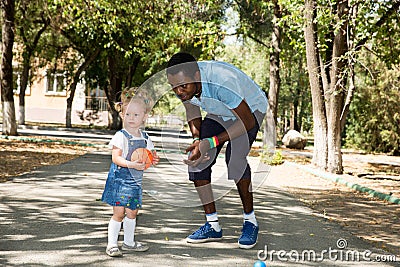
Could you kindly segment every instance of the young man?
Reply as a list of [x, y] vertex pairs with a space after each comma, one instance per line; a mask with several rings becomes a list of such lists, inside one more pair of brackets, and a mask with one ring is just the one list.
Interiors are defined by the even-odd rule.
[[[168, 62], [167, 77], [177, 97], [181, 99], [185, 106], [188, 123], [194, 140], [193, 144], [186, 149], [191, 152], [190, 157], [185, 162], [189, 167], [189, 179], [193, 181], [205, 211], [207, 222], [196, 231], [187, 237], [187, 242], [198, 243], [222, 239], [222, 230], [218, 222], [218, 217], [211, 187], [211, 168], [215, 164], [217, 156], [226, 141], [228, 142], [226, 150], [226, 162], [228, 170], [228, 179], [235, 181], [243, 206], [244, 221], [241, 235], [238, 240], [239, 247], [246, 249], [254, 247], [257, 241], [259, 229], [253, 207], [253, 196], [251, 188], [251, 170], [246, 158], [255, 139], [267, 109], [268, 104], [266, 95], [254, 81], [240, 70], [233, 66], [224, 62], [212, 61], [197, 62], [192, 55], [185, 53], [176, 53]], [[203, 120], [200, 111], [200, 107], [208, 113]]]

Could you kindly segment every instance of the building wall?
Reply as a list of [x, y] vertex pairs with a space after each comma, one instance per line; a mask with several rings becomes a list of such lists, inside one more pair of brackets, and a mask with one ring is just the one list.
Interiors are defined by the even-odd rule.
[[[41, 75], [32, 83], [31, 87], [27, 90], [25, 98], [25, 122], [33, 122], [54, 123], [65, 124], [66, 120], [67, 94], [66, 92], [54, 92], [48, 93], [46, 89], [47, 87], [47, 79], [45, 75]], [[90, 121], [85, 121], [80, 119], [77, 113], [85, 110], [85, 84], [80, 82], [77, 86], [72, 106], [71, 123], [79, 125], [89, 125]], [[100, 112], [100, 119], [93, 122], [95, 125], [102, 126], [108, 125], [108, 111]], [[19, 95], [15, 94], [14, 98], [15, 100], [16, 112], [18, 115], [19, 105]], [[41, 73], [45, 73], [44, 69]], [[87, 111], [85, 111], [86, 115]]]

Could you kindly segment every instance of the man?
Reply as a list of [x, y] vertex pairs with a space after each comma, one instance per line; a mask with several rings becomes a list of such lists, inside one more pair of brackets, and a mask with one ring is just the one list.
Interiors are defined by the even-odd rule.
[[[183, 52], [173, 55], [168, 64], [167, 77], [177, 97], [181, 99], [185, 106], [187, 119], [194, 141], [186, 150], [191, 153], [188, 159], [184, 161], [189, 167], [189, 179], [193, 181], [205, 211], [207, 222], [192, 234], [187, 237], [187, 243], [198, 243], [222, 239], [222, 230], [219, 223], [211, 185], [211, 168], [215, 164], [217, 156], [226, 141], [226, 162], [228, 170], [228, 179], [235, 181], [243, 207], [244, 221], [241, 235], [238, 240], [239, 248], [250, 249], [256, 245], [259, 229], [253, 207], [253, 196], [251, 188], [251, 170], [246, 158], [251, 148], [266, 112], [268, 104], [265, 94], [255, 82], [240, 70], [233, 66], [224, 62], [212, 61], [197, 62], [192, 55]], [[200, 107], [208, 113], [202, 120]]]

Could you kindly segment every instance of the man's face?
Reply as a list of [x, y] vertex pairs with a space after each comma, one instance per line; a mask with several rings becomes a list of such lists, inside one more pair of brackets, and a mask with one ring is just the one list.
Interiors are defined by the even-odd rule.
[[167, 78], [173, 90], [177, 96], [177, 97], [183, 101], [186, 101], [192, 99], [194, 95], [198, 92], [198, 86], [200, 86], [199, 81], [196, 77], [198, 76], [198, 71], [195, 75], [195, 78], [193, 78], [186, 76], [185, 75], [182, 71], [181, 71], [176, 74], [168, 74]]

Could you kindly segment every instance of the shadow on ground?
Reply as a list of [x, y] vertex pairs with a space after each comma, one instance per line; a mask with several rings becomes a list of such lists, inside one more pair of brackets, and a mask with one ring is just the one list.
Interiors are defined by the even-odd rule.
[[[138, 218], [136, 237], [150, 246], [150, 250], [142, 254], [128, 254], [121, 258], [111, 259], [104, 253], [107, 236], [107, 226], [111, 213], [111, 208], [99, 201], [105, 181], [110, 159], [108, 154], [97, 153], [86, 155], [58, 166], [47, 166], [1, 185], [0, 192], [0, 233], [2, 237], [0, 241], [0, 264], [4, 266], [127, 266], [179, 266], [253, 266], [259, 251], [270, 250], [302, 251], [306, 249], [315, 251], [318, 257], [324, 249], [337, 248], [337, 241], [340, 237], [347, 241], [348, 248], [361, 253], [369, 248], [378, 254], [382, 251], [371, 249], [368, 245], [329, 221], [312, 216], [311, 211], [287, 194], [275, 188], [260, 187], [255, 194], [255, 202], [259, 224], [261, 229], [257, 246], [249, 250], [237, 249], [237, 239], [240, 234], [242, 221], [241, 206], [237, 193], [232, 187], [219, 185], [224, 194], [216, 204], [220, 214], [220, 222], [224, 230], [224, 240], [220, 242], [192, 245], [185, 243], [184, 238], [204, 222], [204, 216], [200, 207], [192, 205], [197, 202], [197, 195], [185, 192], [193, 189], [189, 182], [182, 182], [187, 178], [175, 168], [169, 169], [169, 162], [161, 162], [159, 168], [164, 171], [149, 171], [145, 178], [145, 187], [153, 188], [157, 185], [157, 192], [148, 190], [144, 197], [144, 206]], [[325, 254], [320, 262], [309, 260], [298, 263], [287, 262], [277, 259], [277, 255], [272, 253], [272, 259], [265, 259], [273, 266], [342, 266], [343, 262], [330, 259]], [[366, 263], [346, 262], [347, 266], [362, 266]], [[171, 196], [177, 195], [176, 202], [180, 205], [171, 205]], [[182, 205], [182, 194], [189, 205]], [[162, 194], [170, 192], [168, 198], [163, 198]], [[378, 266], [392, 266], [379, 264]]]

